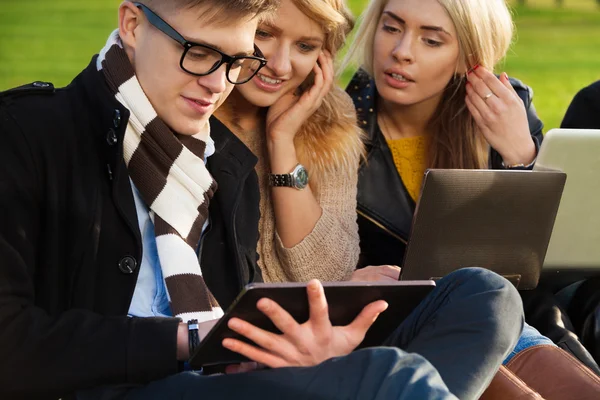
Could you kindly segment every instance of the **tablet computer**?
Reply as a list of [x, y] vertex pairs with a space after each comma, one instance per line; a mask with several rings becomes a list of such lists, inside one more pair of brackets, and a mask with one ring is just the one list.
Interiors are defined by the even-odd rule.
[[[389, 304], [388, 309], [381, 314], [369, 330], [359, 348], [380, 345], [400, 324], [435, 286], [434, 281], [399, 281], [395, 282], [331, 282], [323, 283], [325, 294], [328, 302], [330, 319], [333, 325], [346, 325], [352, 322], [364, 307], [370, 303], [379, 300], [384, 300]], [[225, 314], [200, 343], [190, 358], [190, 364], [193, 369], [198, 369], [206, 366], [237, 363], [247, 361], [245, 357], [224, 348], [221, 341], [226, 338], [234, 338], [253, 343], [247, 339], [228, 329], [227, 322], [235, 316], [270, 332], [280, 333], [268, 318], [256, 308], [256, 304], [262, 298], [269, 298], [276, 302], [300, 323], [307, 322], [309, 315], [308, 300], [306, 290], [307, 283], [283, 283], [277, 284], [255, 283], [246, 286]]]

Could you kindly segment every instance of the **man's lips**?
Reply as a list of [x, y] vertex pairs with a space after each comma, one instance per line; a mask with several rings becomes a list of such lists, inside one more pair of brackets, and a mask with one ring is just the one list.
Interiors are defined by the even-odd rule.
[[182, 97], [187, 104], [195, 111], [200, 114], [203, 115], [207, 113], [211, 110], [214, 103], [209, 101], [182, 96]]
[[213, 104], [213, 102], [205, 100], [193, 98], [191, 97], [181, 96], [185, 99], [196, 103], [200, 105], [201, 106], [205, 106], [205, 107], [209, 106]]

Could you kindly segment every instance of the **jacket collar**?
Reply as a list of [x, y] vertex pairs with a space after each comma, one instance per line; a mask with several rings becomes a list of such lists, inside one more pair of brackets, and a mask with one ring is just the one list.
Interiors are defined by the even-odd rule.
[[239, 170], [243, 172], [253, 169], [258, 161], [258, 159], [236, 135], [220, 121], [215, 116], [210, 117], [211, 131], [211, 136], [215, 144], [215, 154], [209, 158], [209, 160], [222, 158], [227, 161], [234, 170]]
[[94, 56], [86, 69], [71, 83], [82, 88], [85, 101], [90, 112], [84, 117], [90, 119], [86, 123], [96, 137], [94, 139], [100, 154], [101, 168], [105, 172], [111, 188], [112, 198], [119, 213], [126, 222], [129, 228], [136, 238], [137, 243], [140, 253], [135, 256], [141, 257], [141, 236], [139, 229], [136, 210], [128, 172], [123, 157], [123, 139], [130, 113], [127, 108], [120, 103], [111, 92], [107, 84], [103, 73], [96, 68], [96, 62], [97, 56]]
[[356, 109], [359, 126], [368, 134], [369, 143], [377, 138], [375, 134], [377, 126], [377, 106], [376, 102], [377, 94], [376, 87], [373, 79], [361, 67], [354, 75], [346, 89], [353, 101]]
[[[93, 120], [94, 125], [101, 128], [100, 133], [113, 129], [120, 140], [124, 134], [127, 121], [129, 117], [129, 110], [117, 100], [110, 90], [107, 84], [103, 73], [96, 69], [97, 54], [92, 59], [87, 68], [75, 79], [74, 83], [78, 81], [82, 83], [85, 97], [90, 106], [92, 111], [90, 114]], [[115, 146], [105, 141], [106, 137], [101, 138], [110, 146]]]
[[[391, 235], [405, 242], [409, 236], [415, 204], [406, 189], [396, 169], [393, 158], [385, 139], [381, 133], [377, 121], [377, 112], [376, 103], [377, 93], [374, 80], [361, 68], [356, 72], [346, 90], [353, 100], [357, 111], [359, 124], [366, 133], [367, 162], [360, 165], [358, 181], [357, 208], [359, 215], [370, 220], [379, 226]], [[385, 192], [385, 196], [380, 195]]]

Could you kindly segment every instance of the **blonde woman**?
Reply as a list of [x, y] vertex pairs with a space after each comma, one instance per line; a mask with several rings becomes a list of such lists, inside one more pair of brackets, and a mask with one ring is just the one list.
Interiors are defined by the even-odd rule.
[[532, 102], [532, 91], [517, 80], [508, 78], [504, 72], [498, 78], [490, 72], [506, 53], [511, 41], [513, 24], [504, 0], [424, 0], [375, 0], [370, 3], [350, 54], [362, 66], [348, 87], [358, 112], [360, 125], [368, 135], [368, 162], [361, 166], [358, 197], [359, 227], [361, 239], [361, 265], [396, 264], [401, 263], [425, 168], [526, 168], [531, 166], [542, 138], [542, 122], [536, 117]]
[[[425, 168], [458, 168], [531, 169], [542, 139], [542, 122], [537, 118], [532, 102], [532, 91], [518, 80], [510, 78], [504, 72], [497, 76], [491, 72], [508, 51], [513, 33], [513, 22], [504, 0], [375, 0], [370, 2], [346, 61], [355, 60], [362, 66], [347, 88], [353, 98], [361, 125], [367, 136], [367, 162], [361, 165], [359, 172], [357, 209], [361, 248], [360, 265], [401, 264]], [[552, 345], [551, 341], [527, 324], [520, 341], [506, 362], [522, 349], [537, 344]], [[577, 340], [569, 339], [568, 349], [579, 348], [578, 355], [586, 353]], [[579, 358], [594, 368], [585, 356]]]
[[348, 280], [357, 264], [359, 251], [359, 242], [355, 211], [357, 172], [362, 150], [361, 130], [357, 128], [355, 111], [350, 98], [343, 90], [333, 85], [334, 75], [333, 56], [340, 48], [353, 25], [353, 18], [342, 0], [283, 0], [275, 18], [259, 25], [255, 42], [269, 63], [249, 82], [236, 88], [224, 106], [215, 115], [246, 144], [258, 158], [257, 171], [260, 185], [259, 262], [265, 282], [306, 281], [314, 278], [326, 281]]

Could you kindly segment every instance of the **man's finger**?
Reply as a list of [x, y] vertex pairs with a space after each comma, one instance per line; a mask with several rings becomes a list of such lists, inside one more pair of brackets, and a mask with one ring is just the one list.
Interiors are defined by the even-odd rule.
[[267, 351], [236, 339], [227, 338], [222, 341], [222, 345], [229, 350], [242, 355], [249, 359], [272, 368], [277, 368], [287, 366], [287, 363], [282, 358]]
[[331, 323], [329, 319], [328, 309], [328, 305], [322, 285], [318, 280], [311, 280], [307, 286], [307, 291], [309, 306], [309, 319], [317, 332], [323, 332], [331, 328]]
[[245, 337], [270, 353], [281, 355], [290, 354], [291, 346], [288, 342], [284, 340], [278, 335], [264, 330], [238, 318], [233, 318], [228, 321], [228, 327], [235, 332]]
[[360, 314], [346, 328], [355, 339], [360, 343], [368, 330], [375, 321], [379, 315], [387, 309], [388, 303], [382, 300], [380, 300], [375, 302], [371, 303], [364, 307]]
[[278, 304], [274, 301], [266, 298], [262, 298], [257, 303], [257, 308], [270, 319], [277, 328], [284, 334], [294, 336], [299, 327], [299, 325], [295, 319], [285, 310]]

